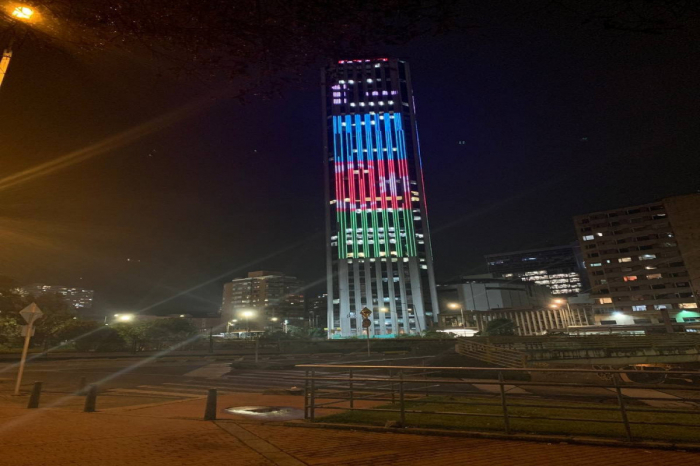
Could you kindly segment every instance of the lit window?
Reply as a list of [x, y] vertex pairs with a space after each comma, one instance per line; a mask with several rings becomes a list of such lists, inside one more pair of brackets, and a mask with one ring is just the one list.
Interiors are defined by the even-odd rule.
[[632, 305], [632, 310], [635, 311], [646, 311], [647, 307], [646, 305], [634, 305], [633, 307]]
[[599, 232], [597, 232], [596, 235], [600, 237], [604, 236], [603, 235], [603, 233]]
[[680, 309], [697, 309], [698, 307], [697, 303], [680, 303], [679, 306]]
[[625, 257], [623, 258], [618, 258], [618, 262], [622, 263], [627, 262], [631, 262], [631, 257]]
[[393, 100], [389, 100], [388, 103], [389, 105], [393, 105], [394, 103], [394, 101]]
[[612, 303], [612, 298], [608, 297], [603, 297], [605, 298], [598, 298], [599, 304], [608, 304]]
[[602, 263], [592, 263], [588, 265], [590, 265], [590, 267], [598, 267], [602, 266]]
[[636, 276], [624, 276], [623, 279], [625, 282], [630, 281], [635, 281], [639, 278]]
[[651, 280], [652, 279], [660, 279], [662, 278], [662, 274], [658, 273], [654, 274], [650, 274], [646, 275], [646, 278]]
[[369, 77], [366, 81], [368, 82], [366, 83], [371, 83], [374, 81], [370, 78]]
[[639, 258], [641, 260], [649, 260], [656, 259], [656, 255], [654, 254], [643, 254], [645, 255], [640, 255]]
[[592, 235], [585, 235], [587, 236], [583, 236], [583, 240], [585, 241], [589, 241], [594, 239], [594, 236]]

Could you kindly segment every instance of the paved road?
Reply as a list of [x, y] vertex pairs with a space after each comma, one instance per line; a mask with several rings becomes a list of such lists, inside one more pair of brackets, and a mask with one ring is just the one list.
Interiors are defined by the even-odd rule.
[[[213, 358], [186, 357], [154, 360], [117, 359], [48, 361], [37, 361], [27, 365], [22, 388], [28, 391], [34, 381], [44, 381], [44, 392], [71, 393], [78, 389], [81, 378], [85, 376], [87, 383], [99, 383], [101, 392], [116, 396], [121, 395], [134, 398], [163, 399], [184, 399], [205, 396], [208, 388], [216, 388], [222, 393], [262, 393], [266, 391], [303, 387], [304, 372], [300, 370], [230, 370], [230, 361], [217, 360]], [[681, 402], [678, 397], [700, 396], [700, 392], [689, 392], [675, 389], [649, 390], [630, 387], [622, 390], [624, 395], [630, 398], [651, 398], [643, 402], [654, 407], [699, 409], [700, 403]], [[559, 388], [527, 386], [519, 386], [515, 383], [505, 387], [509, 397], [532, 397], [555, 398], [562, 395], [577, 395], [588, 397], [609, 398], [615, 394], [608, 388]], [[472, 381], [465, 379], [465, 383], [460, 385], [450, 385], [448, 389], [469, 395], [500, 396], [499, 387], [482, 381]], [[14, 385], [16, 366], [12, 364], [0, 364], [0, 393], [8, 393]], [[424, 392], [424, 385], [415, 385], [408, 390]], [[361, 382], [355, 382], [355, 388], [360, 391], [365, 385]], [[433, 388], [446, 389], [442, 386]]]

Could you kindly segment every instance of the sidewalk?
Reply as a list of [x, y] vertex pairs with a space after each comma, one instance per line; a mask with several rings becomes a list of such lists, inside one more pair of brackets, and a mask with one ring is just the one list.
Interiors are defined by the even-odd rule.
[[[0, 466], [60, 466], [69, 465], [92, 466], [208, 465], [212, 464], [297, 466], [314, 465], [382, 466], [387, 465], [544, 465], [564, 465], [568, 466], [606, 464], [625, 465], [700, 464], [700, 454], [686, 452], [478, 439], [287, 427], [277, 423], [263, 423], [220, 412], [225, 407], [254, 405], [303, 407], [303, 397], [247, 394], [220, 395], [218, 406], [220, 420], [213, 422], [202, 421], [204, 398], [140, 406], [105, 408], [96, 413], [84, 413], [76, 406], [27, 410], [14, 403], [0, 401]], [[101, 410], [99, 397], [97, 407]]]

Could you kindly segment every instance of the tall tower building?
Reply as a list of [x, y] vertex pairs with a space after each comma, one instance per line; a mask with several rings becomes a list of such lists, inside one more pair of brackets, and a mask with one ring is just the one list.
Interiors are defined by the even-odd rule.
[[326, 199], [328, 318], [329, 337], [363, 334], [361, 311], [365, 306], [373, 310], [370, 334], [381, 335], [420, 333], [437, 321], [438, 309], [413, 94], [408, 63], [397, 59], [380, 58], [376, 59], [343, 60], [323, 70], [324, 152]]

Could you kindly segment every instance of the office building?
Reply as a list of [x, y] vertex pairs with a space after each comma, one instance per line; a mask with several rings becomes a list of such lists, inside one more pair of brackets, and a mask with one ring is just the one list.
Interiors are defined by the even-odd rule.
[[289, 325], [302, 327], [305, 323], [304, 283], [295, 277], [272, 271], [256, 271], [248, 273], [247, 277], [232, 280], [224, 285], [222, 308], [221, 313], [223, 322], [229, 322], [229, 329], [244, 331], [284, 330]]
[[310, 328], [320, 328], [322, 329], [327, 328], [327, 321], [328, 297], [326, 293], [323, 294], [306, 298], [308, 322]]
[[30, 295], [37, 297], [46, 294], [61, 294], [67, 302], [80, 314], [87, 312], [92, 308], [94, 296], [94, 291], [82, 288], [40, 284], [32, 284], [21, 288], [21, 294], [26, 295]]
[[586, 268], [591, 282], [597, 325], [661, 325], [670, 332], [674, 324], [690, 324], [700, 321], [697, 298], [700, 285], [700, 193], [666, 198], [656, 202], [581, 215], [574, 218], [575, 227], [581, 244]]
[[370, 335], [394, 335], [419, 333], [429, 327], [436, 318], [438, 311], [413, 93], [409, 66], [404, 60], [381, 58], [377, 59], [342, 60], [323, 71], [324, 153], [326, 196], [328, 327], [330, 337], [348, 337], [364, 333], [360, 311], [366, 307], [373, 311], [369, 329]]
[[511, 252], [499, 254], [493, 254], [485, 256], [489, 272], [503, 278], [513, 278], [546, 286], [551, 289], [552, 294], [570, 296], [580, 293], [586, 287], [577, 258], [577, 245], [562, 246]]

